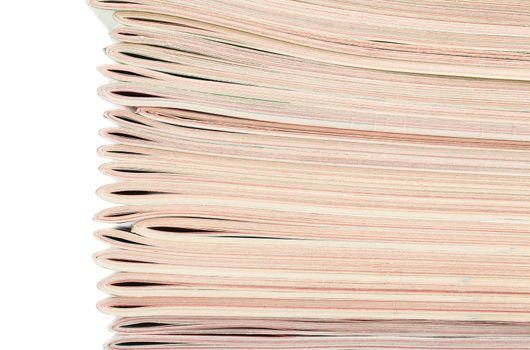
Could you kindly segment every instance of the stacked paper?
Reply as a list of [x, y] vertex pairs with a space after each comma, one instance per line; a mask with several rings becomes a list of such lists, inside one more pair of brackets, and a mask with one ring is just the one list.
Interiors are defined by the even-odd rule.
[[105, 50], [116, 63], [100, 69], [112, 82], [100, 88], [101, 97], [124, 107], [104, 113], [117, 126], [100, 131], [111, 143], [98, 151], [109, 160], [100, 170], [117, 180], [97, 190], [101, 197], [117, 205], [97, 213], [97, 219], [114, 225], [95, 234], [111, 247], [95, 256], [99, 264], [116, 272], [101, 282], [99, 287], [112, 296], [98, 304], [101, 310], [117, 317], [112, 327], [117, 336], [106, 345], [114, 349], [530, 349], [530, 3], [508, 0], [498, 4], [484, 1], [423, 1], [167, 0], [89, 1], [108, 26], [116, 42]]

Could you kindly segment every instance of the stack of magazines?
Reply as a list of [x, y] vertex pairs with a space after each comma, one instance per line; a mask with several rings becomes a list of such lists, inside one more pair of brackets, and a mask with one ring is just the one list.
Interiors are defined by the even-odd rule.
[[498, 4], [486, 1], [242, 0], [90, 0], [90, 4], [109, 29], [115, 43], [105, 50], [115, 62], [99, 70], [112, 81], [98, 90], [102, 98], [124, 107], [104, 113], [117, 126], [100, 131], [111, 142], [98, 152], [109, 160], [100, 170], [117, 180], [97, 190], [100, 196], [116, 205], [97, 213], [98, 220], [115, 225], [95, 233], [111, 247], [95, 256], [97, 263], [115, 272], [98, 285], [111, 296], [98, 304], [101, 310], [116, 317], [107, 349], [529, 349], [530, 339], [530, 1], [505, 0]]

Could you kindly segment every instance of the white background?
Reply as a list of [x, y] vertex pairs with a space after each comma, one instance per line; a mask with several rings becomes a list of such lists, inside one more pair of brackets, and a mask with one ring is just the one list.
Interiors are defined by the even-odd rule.
[[11, 1], [3, 4], [1, 27], [1, 151], [1, 239], [2, 245], [0, 294], [1, 330], [0, 349], [34, 349], [67, 350], [101, 349], [103, 344], [111, 335], [106, 329], [112, 318], [100, 313], [94, 305], [106, 295], [97, 290], [96, 282], [110, 273], [94, 264], [92, 254], [106, 247], [93, 237], [93, 230], [104, 225], [93, 222], [93, 214], [109, 205], [96, 198], [95, 189], [111, 180], [99, 174], [97, 168], [104, 160], [95, 156], [96, 148], [106, 142], [98, 136], [98, 129], [108, 125], [101, 113], [112, 106], [99, 99], [95, 89], [106, 81], [96, 70], [96, 66], [109, 62], [101, 50], [111, 43], [106, 30], [83, 0], [61, 0], [57, 1]]

